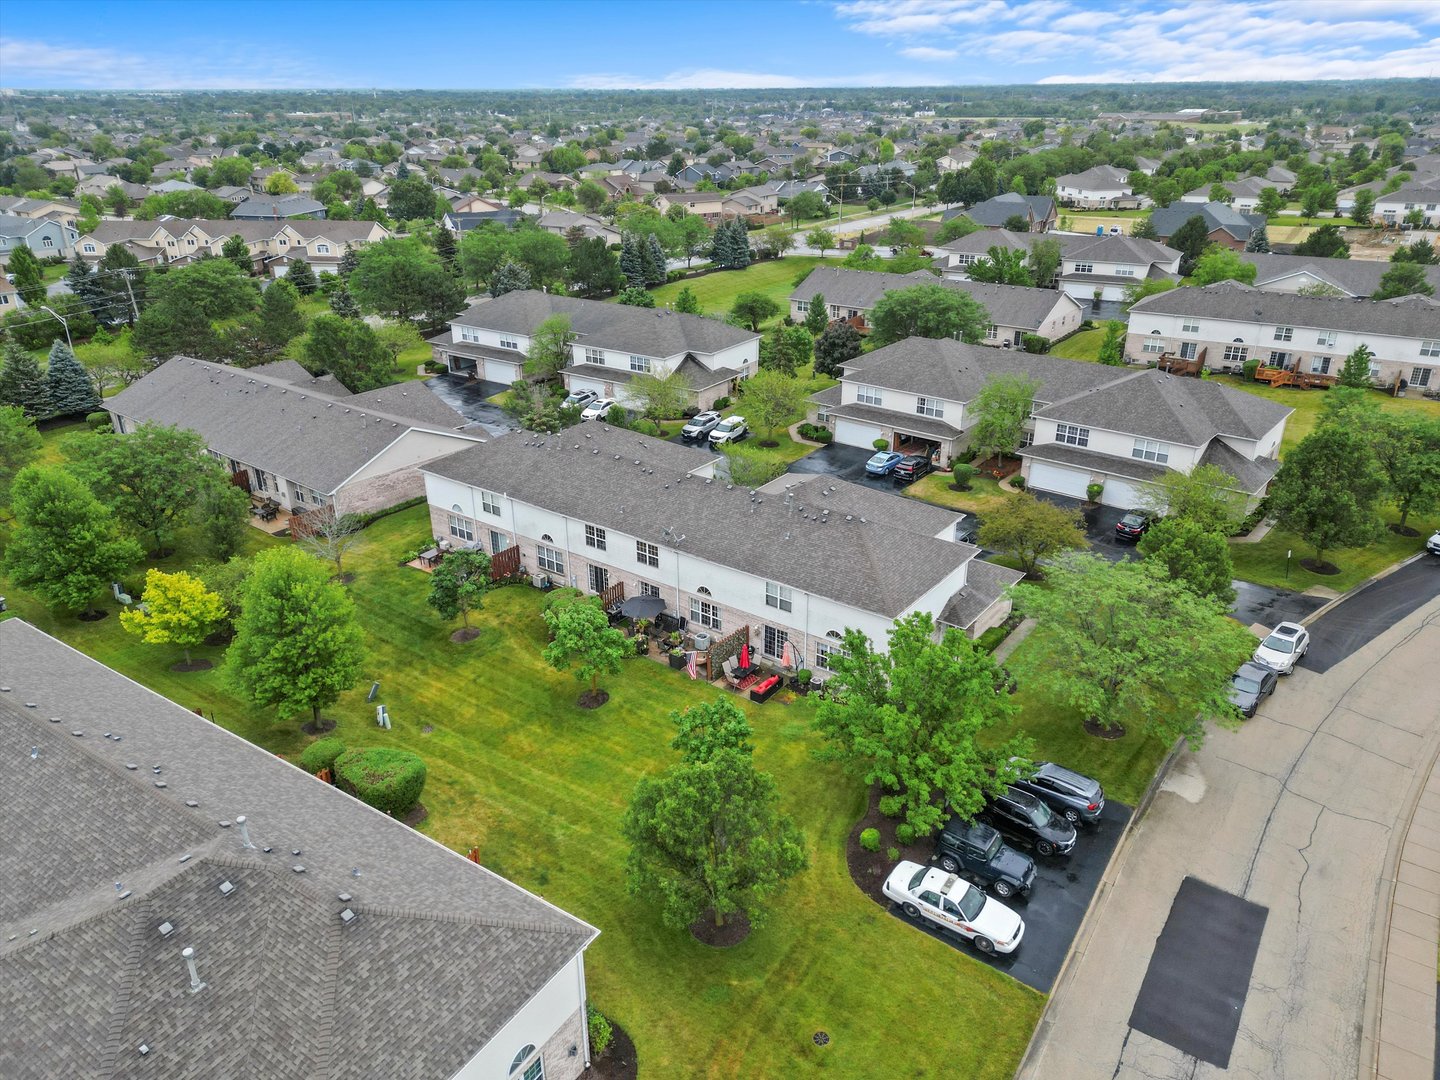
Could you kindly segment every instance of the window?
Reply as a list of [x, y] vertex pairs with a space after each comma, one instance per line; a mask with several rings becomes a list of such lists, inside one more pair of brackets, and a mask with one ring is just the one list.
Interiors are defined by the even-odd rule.
[[797, 313], [807, 313], [810, 305], [808, 301], [795, 301], [795, 305]]
[[1073, 272], [1077, 274], [1090, 274], [1094, 273], [1094, 263], [1084, 263], [1076, 262], [1074, 266]]
[[[528, 1045], [515, 1055], [509, 1071], [509, 1076], [514, 1077], [518, 1076], [519, 1080], [544, 1080], [543, 1061], [534, 1045]], [[519, 1072], [523, 1067], [523, 1073]]]
[[648, 582], [642, 581], [638, 582], [638, 595], [658, 598], [660, 595], [660, 591], [659, 587]]
[[48, 248], [55, 247], [53, 238], [47, 236], [42, 238], [42, 246]]
[[629, 364], [630, 370], [634, 372], [647, 373], [651, 372], [651, 361], [649, 357], [631, 354], [629, 358]]
[[1182, 323], [1182, 333], [1191, 334], [1200, 334], [1200, 324], [1187, 318]]
[[1290, 355], [1287, 351], [1270, 351], [1269, 364], [1276, 366], [1284, 366], [1288, 364], [1290, 359]]
[[509, 536], [498, 531], [490, 530], [490, 538], [491, 552], [496, 555], [509, 548], [512, 542]]
[[1165, 352], [1165, 345], [1162, 341], [1146, 339], [1142, 345], [1142, 352], [1152, 354], [1160, 354]]
[[480, 342], [480, 337], [479, 332], [474, 328], [466, 326], [458, 326], [454, 328], [457, 333], [460, 340], [464, 342]]
[[330, 252], [330, 246], [327, 244], [316, 244], [316, 254], [324, 254], [328, 255]]
[[1057, 424], [1055, 442], [1081, 447], [1088, 447], [1089, 432], [1088, 428], [1063, 423]]
[[1440, 356], [1440, 340], [1422, 340], [1419, 354], [1423, 357], [1435, 357]]
[[1228, 345], [1224, 348], [1223, 358], [1224, 362], [1230, 364], [1243, 364], [1248, 358], [1248, 348], [1244, 346]]
[[654, 544], [636, 540], [636, 555], [638, 563], [654, 567], [659, 566], [658, 546]]
[[877, 406], [882, 404], [883, 399], [880, 389], [875, 387], [862, 385], [857, 388], [857, 402]]
[[998, 338], [998, 326], [994, 324], [990, 324], [986, 330], [985, 338], [993, 340]]
[[563, 576], [565, 571], [563, 555], [559, 550], [544, 546], [537, 546], [537, 563], [541, 570], [554, 574]]
[[603, 349], [586, 347], [584, 351], [584, 359], [586, 363], [595, 365], [604, 366], [605, 362], [605, 354]]
[[817, 407], [816, 420], [818, 424], [827, 424], [830, 419], [830, 414], [827, 406], [821, 405]]
[[288, 240], [283, 237], [279, 239], [278, 243], [280, 247], [288, 246]]
[[1321, 374], [1330, 374], [1331, 358], [1327, 356], [1319, 356], [1317, 357], [1312, 357], [1310, 369], [1312, 373]]
[[772, 626], [765, 625], [763, 635], [763, 651], [767, 656], [778, 658], [782, 656], [784, 646], [788, 640], [788, 632]]
[[1275, 329], [1274, 336], [1275, 341], [1290, 342], [1293, 338], [1293, 327], [1285, 326], [1280, 326]]
[[[453, 513], [448, 516], [449, 532], [454, 537], [469, 542], [473, 542], [474, 538], [473, 526], [468, 520]], [[454, 509], [458, 511], [460, 509], [457, 505]]]
[[1182, 342], [1180, 346], [1179, 354], [1182, 359], [1190, 360], [1196, 358], [1198, 351], [1198, 343], [1194, 342]]
[[1431, 374], [1432, 369], [1428, 367], [1417, 366], [1412, 369], [1409, 381], [1411, 385], [1421, 387], [1429, 387]]
[[1337, 333], [1333, 331], [1322, 331], [1318, 333], [1316, 345], [1323, 347], [1335, 347], [1337, 340]]
[[820, 670], [833, 671], [830, 661], [834, 656], [848, 656], [848, 652], [842, 647], [824, 642], [816, 642], [815, 649], [814, 667]]
[[721, 614], [718, 605], [702, 600], [697, 597], [691, 597], [691, 622], [716, 631], [722, 630]]
[[268, 491], [269, 487], [267, 474], [263, 470], [255, 469], [256, 484], [259, 491]]
[[840, 310], [838, 306], [833, 304], [829, 306], [829, 313], [831, 318], [839, 318]]
[[1136, 273], [1135, 269], [1133, 267], [1125, 266], [1118, 266], [1115, 270], [1116, 276], [1125, 276], [1134, 277]]
[[481, 502], [483, 511], [496, 516], [500, 516], [500, 506], [499, 497], [497, 494], [481, 489]]
[[936, 399], [919, 396], [917, 400], [916, 412], [920, 415], [938, 418], [942, 418], [944, 414], [944, 402]]
[[1157, 441], [1141, 438], [1135, 438], [1132, 450], [1132, 458], [1162, 464], [1168, 462], [1168, 445]]
[[502, 335], [499, 339], [499, 347], [510, 350], [519, 350], [518, 340], [508, 337]]
[[96, 249], [95, 244], [88, 244], [83, 245], [83, 251], [86, 253], [95, 253]]
[[789, 587], [766, 581], [766, 605], [784, 611], [789, 612], [793, 610], [792, 591]]
[[195, 247], [196, 243], [195, 239], [192, 237], [187, 239], [187, 246]]
[[585, 545], [601, 551], [606, 550], [606, 529], [588, 524], [585, 527]]

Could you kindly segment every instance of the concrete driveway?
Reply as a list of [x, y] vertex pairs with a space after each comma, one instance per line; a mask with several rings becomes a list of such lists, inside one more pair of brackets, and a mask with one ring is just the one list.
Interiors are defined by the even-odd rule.
[[[1377, 917], [1388, 900], [1389, 852], [1440, 748], [1440, 695], [1435, 694], [1435, 657], [1440, 656], [1440, 600], [1432, 600], [1324, 671], [1297, 670], [1241, 729], [1212, 731], [1199, 752], [1182, 751], [1146, 814], [1125, 842], [1017, 1076], [1027, 1080], [1067, 1077], [1168, 1080], [1355, 1078], [1372, 1051], [1362, 1036]], [[1230, 1007], [1240, 1015], [1226, 1071], [1131, 1026], [1132, 1011], [1175, 897], [1188, 876], [1267, 909], [1247, 990]], [[1179, 1031], [1188, 1030], [1190, 1000], [1178, 994], [1170, 1010]], [[1437, 874], [1424, 890], [1401, 883], [1433, 910]], [[1434, 980], [1433, 950], [1428, 969], [1419, 964], [1419, 977]], [[1382, 1069], [1384, 1077], [1418, 1075]]]
[[865, 472], [865, 463], [874, 453], [873, 449], [846, 446], [831, 443], [816, 450], [792, 463], [787, 470], [789, 474], [800, 475], [831, 476], [850, 482], [895, 494], [900, 494], [904, 490], [888, 477], [874, 477]]
[[502, 384], [480, 380], [470, 380], [452, 375], [440, 375], [425, 381], [425, 385], [473, 425], [478, 426], [494, 437], [519, 429], [519, 425], [498, 406], [485, 400], [510, 388]]

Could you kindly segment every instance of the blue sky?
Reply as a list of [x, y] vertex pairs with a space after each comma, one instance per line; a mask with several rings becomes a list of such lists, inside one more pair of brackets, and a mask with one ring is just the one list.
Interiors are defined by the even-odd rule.
[[1344, 78], [1440, 76], [1440, 3], [1435, 0], [1112, 0], [726, 0], [610, 0], [504, 3], [396, 0], [243, 0], [129, 0], [13, 0], [0, 4], [0, 87], [156, 88], [517, 88], [566, 87], [651, 89]]

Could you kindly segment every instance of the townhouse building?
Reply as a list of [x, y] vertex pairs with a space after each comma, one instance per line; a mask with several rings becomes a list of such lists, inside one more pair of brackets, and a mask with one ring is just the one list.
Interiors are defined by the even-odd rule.
[[1388, 194], [1377, 195], [1372, 218], [1392, 226], [1405, 223], [1417, 211], [1423, 227], [1435, 227], [1440, 224], [1440, 179], [1429, 177], [1403, 185], [1395, 191]]
[[78, 238], [76, 228], [61, 221], [47, 218], [32, 218], [0, 213], [0, 266], [8, 265], [11, 253], [20, 247], [27, 247], [40, 259], [58, 255], [67, 259], [72, 258]]
[[[1045, 238], [1060, 244], [1062, 263], [1054, 286], [1083, 305], [1092, 304], [1098, 294], [1101, 301], [1114, 302], [1124, 300], [1127, 287], [1153, 277], [1179, 281], [1180, 252], [1158, 242], [1121, 235], [1100, 236], [1070, 233], [1051, 233]], [[1033, 235], [1005, 230], [975, 232], [937, 248], [935, 264], [947, 280], [968, 280], [968, 268], [980, 260], [988, 259], [991, 246], [1028, 255], [1037, 241]]]
[[[1241, 260], [1255, 266], [1257, 271], [1254, 287], [1267, 291], [1295, 293], [1304, 288], [1325, 285], [1349, 297], [1367, 298], [1377, 292], [1382, 277], [1391, 267], [1390, 263], [1366, 259], [1339, 259], [1269, 253], [1245, 252], [1239, 254]], [[1429, 285], [1440, 292], [1440, 266], [1422, 264], [1421, 268]]]
[[[1262, 177], [1246, 177], [1237, 180], [1224, 182], [1220, 185], [1230, 196], [1228, 203], [1234, 211], [1243, 214], [1256, 212], [1262, 191], [1266, 188], [1275, 188], [1280, 190], [1276, 183]], [[1213, 185], [1203, 185], [1181, 195], [1181, 203], [1204, 205], [1211, 202], [1211, 193]]]
[[347, 246], [356, 249], [391, 236], [388, 230], [376, 222], [313, 220], [261, 221], [233, 220], [163, 219], [154, 221], [105, 220], [77, 240], [77, 249], [87, 262], [98, 263], [112, 245], [120, 244], [132, 252], [144, 266], [191, 262], [203, 253], [219, 257], [228, 238], [239, 234], [245, 241], [257, 272], [280, 277], [292, 261], [304, 260], [318, 273], [336, 273]]
[[1141, 201], [1135, 197], [1128, 171], [1108, 165], [1099, 165], [1078, 173], [1058, 176], [1055, 180], [1057, 197], [1067, 206], [1090, 209], [1105, 208], [1116, 208], [1139, 205]]

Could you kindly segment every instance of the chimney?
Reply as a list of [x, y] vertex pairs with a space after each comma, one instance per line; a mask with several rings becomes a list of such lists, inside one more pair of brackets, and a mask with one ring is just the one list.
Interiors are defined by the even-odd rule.
[[209, 985], [201, 981], [198, 974], [194, 957], [194, 948], [186, 947], [182, 952], [188, 971], [190, 979], [190, 993], [195, 994]]

